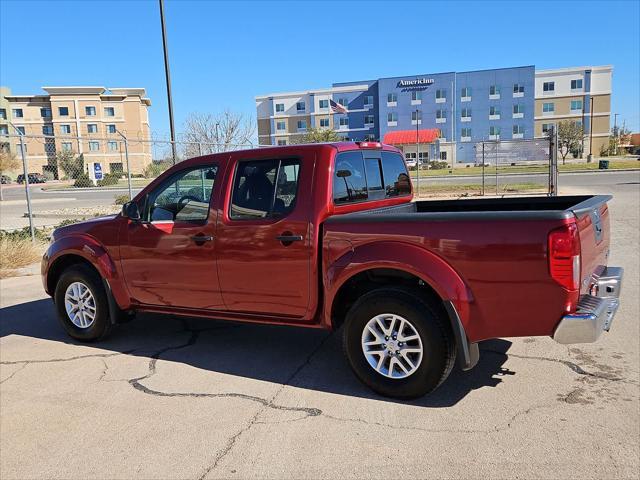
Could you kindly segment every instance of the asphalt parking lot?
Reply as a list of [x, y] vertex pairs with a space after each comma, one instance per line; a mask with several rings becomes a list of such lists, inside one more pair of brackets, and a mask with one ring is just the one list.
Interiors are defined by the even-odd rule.
[[77, 479], [334, 478], [638, 478], [640, 465], [640, 344], [639, 265], [640, 194], [637, 171], [625, 181], [604, 185], [586, 185], [582, 192], [613, 193], [611, 264], [626, 268], [621, 307], [610, 331], [597, 343], [564, 347], [547, 338], [500, 339], [482, 343], [479, 366], [469, 372], [454, 371], [446, 384], [430, 396], [413, 402], [397, 402], [372, 394], [356, 380], [342, 356], [339, 334], [290, 328], [243, 325], [214, 321], [144, 315], [118, 329], [106, 342], [84, 346], [71, 341], [57, 324], [51, 300], [43, 293], [39, 276], [25, 276], [1, 281], [0, 342], [0, 479], [46, 478]]

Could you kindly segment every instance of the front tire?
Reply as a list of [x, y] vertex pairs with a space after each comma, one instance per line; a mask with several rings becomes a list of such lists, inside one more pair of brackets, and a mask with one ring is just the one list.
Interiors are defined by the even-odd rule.
[[54, 298], [59, 321], [67, 333], [74, 339], [85, 342], [95, 341], [104, 338], [109, 334], [112, 327], [109, 314], [109, 306], [106, 294], [99, 275], [90, 267], [83, 265], [74, 265], [63, 272], [58, 280], [54, 294]]
[[447, 378], [455, 362], [456, 351], [449, 323], [444, 313], [434, 303], [413, 292], [399, 288], [383, 287], [367, 293], [357, 300], [347, 314], [344, 331], [343, 346], [348, 360], [356, 376], [373, 391], [385, 396], [401, 399], [417, 398], [433, 391]]

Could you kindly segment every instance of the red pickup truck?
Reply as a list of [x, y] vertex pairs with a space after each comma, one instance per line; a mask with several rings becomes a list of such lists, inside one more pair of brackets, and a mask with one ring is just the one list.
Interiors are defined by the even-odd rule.
[[373, 142], [285, 146], [223, 153], [190, 159], [170, 168], [123, 207], [122, 213], [56, 229], [41, 266], [45, 291], [53, 297], [61, 324], [74, 339], [89, 341], [103, 338], [114, 326], [138, 311], [328, 329], [343, 327], [345, 355], [358, 378], [378, 393], [399, 398], [417, 397], [432, 391], [446, 379], [457, 358], [461, 369], [471, 369], [478, 361], [480, 341], [496, 337], [550, 336], [561, 343], [593, 342], [609, 328], [618, 304], [623, 269], [606, 265], [609, 252], [609, 196], [576, 196], [434, 201], [413, 201], [411, 180], [399, 150]]

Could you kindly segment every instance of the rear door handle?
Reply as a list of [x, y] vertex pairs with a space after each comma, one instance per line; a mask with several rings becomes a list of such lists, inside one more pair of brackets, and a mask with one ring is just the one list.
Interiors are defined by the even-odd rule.
[[198, 234], [200, 235], [195, 235], [190, 237], [192, 241], [196, 242], [195, 243], [200, 245], [213, 240], [215, 238], [213, 237], [214, 236]]
[[286, 246], [291, 245], [293, 242], [298, 241], [302, 241], [304, 236], [300, 235], [296, 235], [285, 232], [285, 233], [276, 237], [276, 239]]

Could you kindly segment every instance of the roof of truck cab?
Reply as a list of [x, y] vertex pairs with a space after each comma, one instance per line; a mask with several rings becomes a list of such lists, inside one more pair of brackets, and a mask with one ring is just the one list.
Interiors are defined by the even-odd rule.
[[[200, 165], [214, 160], [220, 163], [225, 163], [240, 156], [249, 159], [254, 158], [252, 153], [261, 158], [270, 155], [278, 156], [295, 155], [307, 150], [317, 151], [328, 150], [335, 150], [338, 152], [358, 150], [371, 150], [371, 148], [362, 148], [358, 142], [328, 142], [324, 143], [297, 144], [282, 146], [268, 146], [250, 149], [230, 151], [195, 157], [179, 162], [182, 167]], [[381, 144], [381, 148], [374, 148], [373, 150], [400, 152], [401, 151], [392, 145]]]

